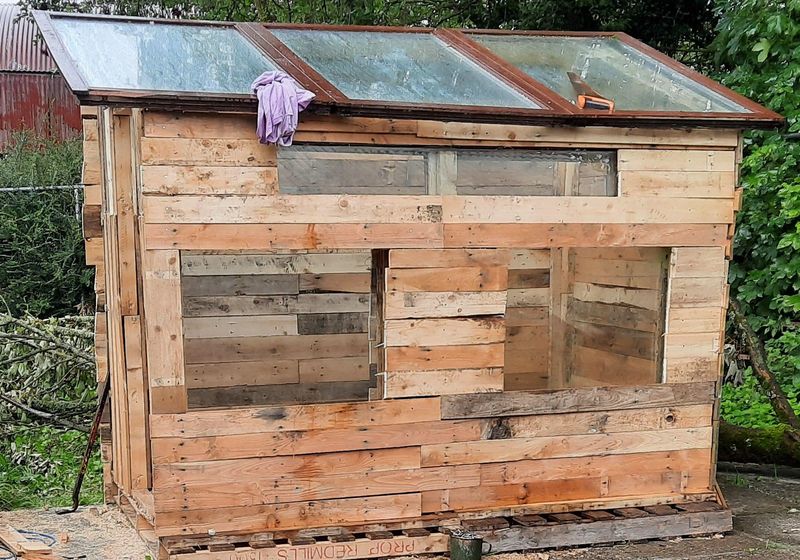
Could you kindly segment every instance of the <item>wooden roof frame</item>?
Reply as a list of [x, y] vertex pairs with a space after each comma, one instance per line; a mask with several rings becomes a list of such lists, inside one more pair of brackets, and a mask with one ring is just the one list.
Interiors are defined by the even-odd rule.
[[[182, 110], [255, 111], [257, 101], [252, 94], [226, 94], [199, 92], [98, 89], [88, 86], [55, 29], [51, 18], [78, 18], [160, 24], [224, 27], [234, 29], [263, 55], [289, 74], [304, 87], [317, 95], [308, 110], [318, 113], [339, 115], [541, 125], [670, 126], [694, 126], [740, 128], [770, 128], [784, 123], [783, 117], [710, 79], [624, 33], [618, 32], [565, 32], [520, 30], [438, 29], [414, 27], [350, 26], [311, 24], [244, 23], [96, 15], [34, 11], [33, 14], [52, 55], [70, 87], [82, 103], [89, 105], [112, 104]], [[518, 108], [391, 102], [349, 98], [277, 38], [270, 29], [300, 29], [431, 34], [461, 54], [507, 87], [538, 104], [542, 108]], [[614, 37], [641, 53], [746, 109], [748, 113], [716, 112], [642, 111], [616, 110], [612, 112], [581, 109], [468, 36], [474, 34], [598, 37]]]

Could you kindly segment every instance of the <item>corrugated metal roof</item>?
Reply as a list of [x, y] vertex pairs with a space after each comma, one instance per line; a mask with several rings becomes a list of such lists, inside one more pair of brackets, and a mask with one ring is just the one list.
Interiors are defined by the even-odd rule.
[[56, 70], [56, 66], [49, 54], [43, 41], [36, 41], [38, 29], [34, 22], [26, 18], [16, 21], [20, 11], [19, 6], [0, 4], [0, 71], [35, 72], [52, 72]]

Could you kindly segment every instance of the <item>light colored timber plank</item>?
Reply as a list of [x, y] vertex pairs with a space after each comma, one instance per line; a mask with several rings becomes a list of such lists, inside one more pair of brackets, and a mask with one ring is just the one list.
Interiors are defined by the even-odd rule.
[[672, 278], [670, 282], [669, 303], [670, 310], [677, 307], [725, 307], [726, 277], [692, 278]]
[[593, 197], [425, 196], [361, 195], [269, 196], [187, 196], [148, 196], [143, 199], [145, 223], [255, 224], [338, 223], [451, 223], [455, 224], [504, 223], [660, 224], [710, 224], [733, 223], [733, 199], [676, 199], [674, 204], [665, 205], [660, 197]]
[[713, 171], [730, 172], [735, 170], [736, 166], [735, 150], [669, 150], [661, 149], [657, 150], [643, 149], [623, 149], [617, 151], [618, 161], [618, 171], [672, 171], [678, 169], [684, 171]]
[[128, 427], [129, 431], [129, 442], [131, 462], [131, 489], [146, 489], [149, 485], [149, 459], [147, 419], [148, 408], [147, 397], [148, 392], [146, 376], [144, 369], [142, 341], [142, 328], [140, 316], [123, 316], [124, 349], [126, 384], [129, 415]]
[[506, 291], [496, 292], [388, 292], [385, 297], [385, 319], [421, 318], [442, 317], [458, 317], [480, 315], [502, 315], [506, 306]]
[[502, 368], [471, 368], [446, 370], [386, 372], [385, 397], [390, 398], [416, 397], [429, 395], [498, 392], [503, 390], [504, 375]]
[[299, 365], [297, 360], [269, 360], [265, 361], [238, 362], [226, 363], [190, 364], [186, 365], [186, 384], [188, 389], [235, 386], [243, 386], [269, 384], [286, 384], [299, 382]]
[[200, 317], [184, 317], [184, 337], [189, 338], [215, 338], [259, 336], [274, 336], [297, 335], [297, 315], [271, 315], [261, 316], [250, 316]]
[[567, 318], [569, 322], [578, 321], [624, 328], [654, 333], [658, 330], [659, 314], [657, 310], [600, 302], [586, 301], [570, 298], [567, 307]]
[[187, 406], [185, 382], [182, 317], [182, 308], [180, 288], [180, 258], [177, 251], [145, 251], [142, 259], [146, 341], [147, 349], [147, 368], [151, 394], [150, 409], [151, 413], [184, 412]]
[[674, 307], [669, 310], [667, 329], [667, 333], [674, 334], [684, 334], [693, 333], [714, 332], [721, 327], [725, 309], [721, 307]]
[[316, 358], [299, 361], [299, 383], [312, 383], [365, 380], [369, 380], [369, 359], [367, 355], [357, 357], [335, 358]]
[[674, 357], [666, 360], [666, 381], [672, 383], [684, 383], [708, 381], [719, 382], [722, 376], [722, 369], [720, 365], [718, 353], [714, 353], [706, 356], [694, 355], [688, 358], [685, 357], [681, 358]]
[[259, 254], [184, 254], [181, 260], [183, 275], [258, 274], [356, 273], [370, 271], [371, 257], [370, 252], [355, 252], [353, 253], [316, 253], [285, 255]]
[[222, 296], [188, 297], [184, 302], [184, 316], [189, 317], [213, 317], [278, 315], [320, 313], [359, 313], [369, 311], [369, 295], [361, 293], [307, 293], [295, 295], [256, 296]]
[[672, 259], [671, 277], [711, 277], [715, 278], [726, 277], [728, 272], [728, 262], [725, 256], [725, 251], [723, 247], [678, 247], [672, 249]]
[[411, 371], [449, 369], [464, 369], [502, 367], [504, 359], [504, 343], [491, 344], [465, 345], [458, 346], [392, 347], [386, 349], [386, 371], [390, 372], [399, 371]]
[[154, 196], [145, 197], [143, 206], [145, 223], [206, 224], [247, 224], [348, 223], [353, 224], [376, 223], [442, 223], [442, 198], [435, 196], [365, 195], [316, 195], [312, 196], [294, 195], [258, 196], [187, 196], [174, 197]]
[[677, 223], [708, 224], [731, 223], [733, 219], [732, 200], [720, 199], [687, 199], [684, 203], [677, 200], [665, 205], [663, 199], [658, 197], [568, 197], [564, 196], [546, 197], [517, 197], [465, 196], [461, 197], [442, 197], [442, 222], [447, 223], [555, 223], [560, 222], [583, 223], [632, 223], [660, 224]]
[[420, 452], [418, 446], [392, 449], [313, 454], [306, 455], [177, 463], [158, 465], [154, 466], [153, 477], [155, 488], [189, 486], [206, 483], [212, 481], [239, 482], [245, 480], [262, 478], [266, 472], [278, 479], [290, 481], [302, 477], [308, 478], [333, 474], [360, 474], [376, 471], [415, 469], [420, 468]]
[[462, 465], [455, 467], [441, 467], [391, 471], [375, 471], [352, 474], [337, 474], [289, 479], [274, 477], [274, 473], [265, 472], [256, 478], [241, 480], [236, 484], [211, 480], [201, 484], [164, 488], [156, 494], [156, 513], [184, 510], [193, 510], [269, 504], [281, 504], [317, 500], [410, 493], [431, 490], [472, 487], [480, 485], [480, 465]]
[[431, 346], [498, 343], [505, 341], [505, 326], [503, 318], [431, 318], [427, 319], [407, 319], [387, 320], [384, 325], [384, 339], [386, 347], [403, 346]]
[[143, 137], [141, 141], [141, 161], [143, 165], [205, 165], [209, 162], [213, 162], [218, 166], [253, 166], [262, 167], [267, 166], [274, 167], [276, 163], [276, 156], [275, 147], [260, 144], [255, 137], [249, 140], [241, 139], [230, 139], [158, 138]]
[[142, 192], [147, 195], [159, 194], [164, 195], [265, 195], [274, 194], [277, 189], [277, 167], [260, 167], [192, 165], [144, 165], [141, 169]]
[[251, 433], [220, 436], [196, 437], [187, 438], [166, 437], [152, 439], [152, 451], [154, 464], [203, 461], [284, 455], [312, 454], [370, 449], [382, 449], [461, 441], [472, 441], [480, 439], [485, 422], [474, 420], [441, 421], [320, 429], [292, 432]]
[[734, 198], [735, 176], [734, 171], [694, 171], [673, 170], [669, 171], [619, 171], [619, 184], [620, 196], [627, 197], [648, 197], [702, 199], [730, 199]]
[[185, 344], [186, 364], [199, 364], [223, 362], [254, 361], [273, 359], [305, 359], [310, 357], [323, 358], [349, 357], [366, 355], [368, 350], [368, 337], [366, 333], [353, 334], [310, 335], [200, 339], [186, 339]]
[[387, 289], [408, 292], [441, 292], [445, 291], [462, 292], [493, 291], [505, 290], [507, 286], [507, 268], [498, 266], [489, 268], [467, 267], [441, 268], [408, 268], [394, 269], [390, 268], [387, 272]]
[[690, 333], [684, 334], [668, 333], [665, 338], [665, 346], [664, 351], [667, 358], [676, 358], [705, 357], [709, 355], [715, 355], [721, 351], [722, 341], [722, 333], [718, 330], [705, 333]]
[[658, 289], [665, 269], [664, 258], [652, 261], [633, 261], [587, 258], [588, 249], [578, 249], [575, 261], [575, 280], [579, 282], [587, 282], [599, 284], [635, 288]]
[[428, 138], [435, 138], [524, 142], [540, 142], [544, 145], [551, 143], [591, 144], [616, 146], [622, 144], [658, 145], [697, 146], [717, 146], [727, 148], [735, 148], [739, 139], [734, 131], [705, 130], [701, 129], [681, 130], [653, 129], [636, 129], [609, 127], [559, 128], [532, 126], [425, 121], [418, 121], [417, 136]]
[[712, 427], [585, 435], [574, 435], [568, 438], [560, 437], [542, 437], [490, 440], [422, 445], [422, 466], [450, 465], [564, 457], [583, 457], [587, 456], [705, 448], [711, 447]]
[[420, 422], [434, 422], [440, 419], [440, 400], [436, 398], [420, 398], [401, 401], [384, 401], [284, 406], [223, 410], [194, 411], [182, 414], [151, 415], [151, 438], [174, 437], [205, 437], [250, 434], [256, 435], [266, 433], [365, 427], [386, 424], [397, 425]]
[[635, 387], [600, 387], [585, 389], [571, 389], [542, 392], [508, 391], [501, 394], [473, 395], [455, 395], [442, 397], [442, 418], [474, 418], [504, 416], [520, 416], [549, 413], [558, 410], [563, 412], [608, 410], [640, 408], [645, 404], [649, 407], [704, 403], [712, 401], [714, 392], [713, 383], [679, 383], [677, 384], [663, 384]]
[[397, 495], [302, 502], [284, 504], [167, 512], [160, 514], [156, 532], [158, 536], [207, 533], [211, 529], [218, 531], [255, 532], [276, 529], [301, 529], [308, 526], [335, 526], [366, 522], [378, 522], [386, 519], [413, 518], [421, 515], [421, 496], [417, 493]]
[[537, 288], [517, 289], [513, 288], [507, 290], [507, 306], [512, 307], [535, 307], [544, 306], [549, 304], [550, 288]]
[[471, 248], [488, 247], [524, 247], [538, 249], [563, 246], [570, 247], [605, 247], [722, 246], [728, 241], [727, 225], [701, 224], [607, 224], [603, 223], [587, 224], [562, 223], [556, 224], [449, 224], [444, 224], [444, 247], [467, 247]]
[[[236, 554], [246, 555], [248, 560], [285, 560], [289, 558], [356, 558], [363, 559], [447, 552], [448, 548], [449, 536], [443, 533], [432, 533], [425, 536], [411, 537], [395, 536], [391, 539], [375, 540], [364, 538], [339, 543], [325, 542], [303, 545], [279, 544], [274, 547], [255, 549], [245, 547], [237, 549]], [[170, 560], [231, 560], [230, 551], [224, 552], [201, 552], [188, 555], [182, 554], [174, 555]]]
[[270, 225], [250, 224], [144, 224], [146, 235], [145, 243], [148, 249], [174, 248], [192, 250], [266, 250], [390, 248], [403, 247], [441, 247], [443, 243], [443, 226], [439, 223], [377, 224], [334, 224], [295, 223]]
[[389, 268], [396, 269], [409, 268], [414, 269], [426, 267], [433, 268], [478, 267], [492, 267], [505, 266], [509, 264], [510, 255], [509, 251], [490, 249], [423, 249], [417, 250], [396, 249], [389, 251]]

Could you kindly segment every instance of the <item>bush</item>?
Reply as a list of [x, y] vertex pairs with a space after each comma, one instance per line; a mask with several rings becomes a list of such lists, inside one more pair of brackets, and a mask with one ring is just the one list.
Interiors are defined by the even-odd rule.
[[[71, 190], [0, 192], [0, 308], [14, 315], [29, 313], [39, 316], [65, 315], [90, 307], [93, 302], [92, 288], [94, 271], [84, 265], [84, 251], [79, 214], [82, 193]], [[74, 185], [80, 182], [82, 148], [80, 140], [61, 142], [40, 139], [24, 133], [14, 137], [4, 157], [0, 158], [0, 188], [54, 185]]]

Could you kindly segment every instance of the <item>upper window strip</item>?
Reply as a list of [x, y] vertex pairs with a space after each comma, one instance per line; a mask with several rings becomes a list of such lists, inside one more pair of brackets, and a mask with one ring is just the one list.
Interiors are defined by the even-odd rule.
[[664, 112], [750, 113], [747, 109], [717, 92], [613, 37], [489, 34], [470, 33], [470, 37], [572, 103], [577, 103], [577, 94], [568, 74], [573, 73], [605, 98], [613, 101], [616, 110]]
[[540, 105], [483, 69], [475, 62], [430, 33], [410, 32], [381, 32], [272, 28], [271, 32], [300, 58], [350, 99], [376, 101], [409, 103], [542, 109]]

